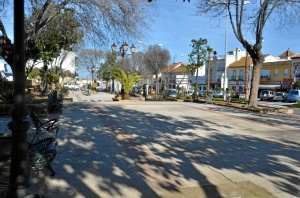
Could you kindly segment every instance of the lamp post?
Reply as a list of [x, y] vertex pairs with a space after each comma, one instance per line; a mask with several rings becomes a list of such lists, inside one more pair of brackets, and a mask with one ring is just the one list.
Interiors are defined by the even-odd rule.
[[95, 67], [93, 65], [91, 69], [92, 75], [92, 84], [94, 81], [94, 75]]
[[[122, 42], [124, 43], [120, 46], [119, 51], [119, 56], [120, 54], [122, 58], [122, 62], [121, 69], [124, 70], [124, 67], [123, 60], [125, 56], [128, 49], [128, 45], [127, 42]], [[116, 53], [117, 46], [114, 42], [113, 45], [111, 47], [112, 53], [118, 55], [118, 53]], [[131, 54], [134, 54], [136, 49], [136, 48], [133, 43], [130, 48]], [[114, 78], [112, 78], [112, 90], [114, 93]], [[124, 93], [123, 85], [122, 84], [121, 93]]]
[[225, 29], [225, 57], [224, 62], [225, 66], [224, 75], [223, 90], [224, 101], [226, 101], [226, 95], [227, 81], [226, 83], [227, 79], [227, 46], [228, 30], [228, 11], [226, 7], [226, 14]]
[[[229, 7], [226, 7], [226, 14], [225, 18], [226, 16], [225, 27], [225, 57], [224, 62], [225, 62], [224, 79], [223, 88], [224, 92], [223, 90], [224, 101], [226, 101], [226, 89], [228, 85], [227, 84], [227, 48], [228, 32], [228, 11]], [[250, 3], [250, 1], [244, 1], [243, 5], [251, 4]], [[237, 5], [238, 4], [232, 3], [233, 4]], [[226, 4], [225, 1], [224, 4]]]
[[31, 124], [27, 117], [29, 113], [27, 107], [25, 103], [25, 84], [24, 80], [25, 74], [25, 65], [24, 24], [24, 0], [19, 0], [21, 1], [14, 0], [14, 60], [13, 64], [14, 72], [13, 70], [14, 78], [14, 92], [13, 96], [14, 104], [13, 109], [11, 115], [12, 121], [8, 123], [8, 128], [12, 131], [11, 150], [11, 159], [10, 168], [9, 183], [6, 192], [5, 197], [25, 197], [26, 193], [26, 188], [30, 187], [30, 169], [28, 153], [27, 132]]
[[93, 65], [90, 69], [89, 67], [86, 69], [90, 70], [89, 69], [91, 70], [91, 81], [93, 84], [94, 80], [94, 73], [96, 69], [95, 65], [94, 67]]

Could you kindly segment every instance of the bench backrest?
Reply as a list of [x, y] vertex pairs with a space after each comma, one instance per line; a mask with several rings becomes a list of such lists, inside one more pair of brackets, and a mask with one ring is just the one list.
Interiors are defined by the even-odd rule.
[[40, 120], [34, 112], [30, 112], [30, 118], [34, 125], [35, 125], [36, 129], [38, 129], [42, 126], [42, 122]]

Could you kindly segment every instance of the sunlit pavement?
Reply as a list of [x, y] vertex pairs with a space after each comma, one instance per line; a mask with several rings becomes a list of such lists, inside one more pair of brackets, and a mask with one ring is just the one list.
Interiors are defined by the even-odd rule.
[[33, 174], [35, 191], [45, 195], [45, 197], [102, 197], [106, 198], [125, 197], [133, 198], [138, 197], [230, 197], [300, 197], [300, 130], [299, 123], [300, 119], [296, 116], [290, 116], [274, 113], [270, 115], [244, 111], [227, 107], [183, 102], [151, 102], [138, 100], [137, 102], [112, 102], [113, 94], [99, 93], [90, 96], [86, 96], [80, 92], [74, 92], [69, 95], [76, 98], [73, 103], [65, 103], [63, 113], [51, 114], [51, 116], [59, 118], [58, 153], [53, 163], [53, 167], [56, 172], [55, 177], [50, 177], [47, 171], [39, 176]]

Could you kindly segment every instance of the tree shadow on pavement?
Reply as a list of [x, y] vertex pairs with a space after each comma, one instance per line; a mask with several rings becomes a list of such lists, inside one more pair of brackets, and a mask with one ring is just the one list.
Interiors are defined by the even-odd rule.
[[[96, 106], [89, 103], [67, 104], [63, 114], [59, 115], [60, 129], [57, 149], [58, 153], [53, 165], [57, 175], [53, 178], [43, 177], [37, 182], [45, 182], [49, 187], [47, 193], [54, 197], [99, 197], [161, 197], [163, 192], [171, 192], [180, 193], [183, 188], [189, 187], [186, 183], [192, 181], [203, 188], [206, 197], [211, 197], [211, 191], [206, 191], [205, 185], [214, 189], [214, 197], [220, 197], [224, 196], [210, 180], [208, 175], [199, 168], [205, 166], [217, 172], [226, 171], [236, 171], [242, 174], [252, 175], [256, 177], [267, 177], [272, 184], [282, 191], [294, 196], [299, 196], [299, 169], [294, 168], [300, 166], [300, 144], [293, 142], [282, 142], [266, 140], [252, 135], [229, 133], [236, 128], [227, 124], [222, 124], [209, 118], [200, 120], [197, 115], [190, 115], [186, 113], [178, 114], [183, 111], [183, 107], [170, 106], [169, 110], [160, 111], [159, 106], [155, 106], [151, 111], [143, 111], [143, 105], [137, 105], [133, 108], [120, 105], [108, 105], [103, 104]], [[176, 115], [172, 116], [172, 112], [178, 111]], [[275, 177], [280, 179], [270, 180]]]

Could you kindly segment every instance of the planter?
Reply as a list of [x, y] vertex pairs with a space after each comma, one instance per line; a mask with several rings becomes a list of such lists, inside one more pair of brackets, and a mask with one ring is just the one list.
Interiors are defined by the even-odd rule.
[[130, 100], [123, 99], [120, 97], [116, 98], [112, 98], [113, 101], [128, 102], [135, 102], [139, 100], [133, 99], [128, 99]]
[[65, 97], [67, 98], [63, 98], [63, 101], [66, 102], [73, 102], [73, 98]]
[[[40, 116], [46, 116], [48, 113], [48, 101], [42, 100], [38, 101], [33, 101], [30, 103], [26, 104], [27, 107], [30, 112], [34, 112], [36, 114]], [[0, 104], [0, 115], [2, 116], [6, 116], [11, 115], [11, 112], [13, 108], [13, 104]]]
[[118, 97], [112, 98], [113, 101], [121, 101], [122, 99], [122, 97], [120, 96]]

